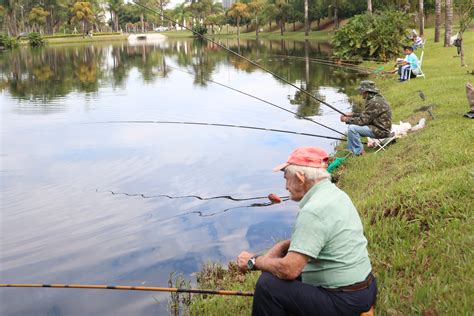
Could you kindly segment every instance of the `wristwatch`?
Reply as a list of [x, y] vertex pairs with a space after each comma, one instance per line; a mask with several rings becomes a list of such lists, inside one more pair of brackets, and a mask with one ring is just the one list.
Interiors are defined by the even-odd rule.
[[256, 262], [256, 258], [260, 255], [255, 255], [253, 256], [248, 260], [247, 265], [248, 270], [253, 270], [255, 266]]

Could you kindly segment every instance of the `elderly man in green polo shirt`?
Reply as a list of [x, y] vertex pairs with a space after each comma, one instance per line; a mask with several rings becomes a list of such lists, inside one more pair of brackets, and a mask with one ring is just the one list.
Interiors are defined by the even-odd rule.
[[330, 174], [326, 171], [328, 155], [323, 149], [316, 147], [300, 147], [293, 151], [285, 163], [276, 167], [274, 171], [283, 171], [287, 189], [292, 200], [299, 202], [300, 209], [291, 239], [279, 242], [264, 255], [258, 255], [245, 251], [241, 252], [238, 258], [239, 267], [243, 270], [259, 270], [264, 271], [257, 282], [253, 304], [253, 315], [359, 315], [371, 309], [375, 302], [377, 289], [375, 280], [371, 272], [371, 265], [367, 250], [367, 241], [363, 233], [363, 228], [359, 215], [350, 198], [330, 181]]

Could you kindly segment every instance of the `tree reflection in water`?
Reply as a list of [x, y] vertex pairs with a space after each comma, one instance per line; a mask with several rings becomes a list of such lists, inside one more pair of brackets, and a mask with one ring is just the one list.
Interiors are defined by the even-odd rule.
[[[17, 50], [5, 52], [0, 55], [0, 90], [6, 90], [12, 96], [20, 100], [34, 101], [40, 105], [47, 106], [56, 99], [63, 97], [72, 92], [93, 93], [98, 92], [101, 86], [109, 85], [115, 89], [125, 89], [125, 83], [132, 70], [136, 69], [145, 83], [153, 82], [158, 79], [166, 79], [172, 71], [166, 67], [167, 60], [194, 72], [194, 84], [198, 86], [206, 86], [220, 65], [231, 66], [241, 71], [249, 73], [261, 70], [235, 55], [229, 53], [212, 43], [195, 39], [171, 39], [163, 43], [148, 45], [146, 43], [134, 46], [125, 43], [106, 43], [90, 45], [58, 46], [50, 46], [40, 50], [34, 50], [24, 47]], [[272, 41], [240, 40], [224, 39], [222, 44], [252, 60], [256, 61], [262, 66], [287, 79], [321, 99], [319, 92], [321, 86], [332, 86], [343, 90], [348, 86], [354, 85], [360, 75], [349, 69], [342, 69], [310, 62], [311, 58], [329, 58], [332, 48], [326, 43], [289, 41], [282, 40]], [[297, 90], [294, 95], [289, 97], [291, 104], [298, 104], [298, 115], [309, 116], [318, 114], [320, 110], [320, 102]], [[284, 56], [293, 56], [306, 57], [301, 59], [289, 59]]]

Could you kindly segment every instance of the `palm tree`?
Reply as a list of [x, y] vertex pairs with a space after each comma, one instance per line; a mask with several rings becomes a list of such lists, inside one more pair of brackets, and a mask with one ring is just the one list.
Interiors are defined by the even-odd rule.
[[435, 0], [435, 35], [434, 42], [439, 42], [440, 38], [440, 34], [441, 16], [441, 0]]
[[240, 23], [242, 19], [248, 17], [248, 15], [247, 4], [238, 2], [232, 4], [231, 8], [227, 11], [226, 15], [235, 18], [238, 30], [238, 37], [240, 37]]
[[73, 16], [71, 20], [73, 21], [71, 22], [76, 22], [81, 23], [82, 30], [82, 34], [84, 34], [85, 28], [87, 23], [91, 23], [94, 19], [94, 13], [92, 10], [92, 6], [90, 2], [76, 2], [71, 9], [71, 12]]
[[446, 0], [445, 7], [445, 31], [444, 46], [447, 47], [451, 46], [450, 39], [450, 38], [452, 34], [453, 11], [452, 0]]
[[180, 4], [179, 4], [174, 8], [173, 12], [173, 16], [177, 23], [183, 26], [186, 26], [186, 20], [190, 18], [191, 17], [191, 13], [189, 12], [185, 6], [186, 3], [184, 2]]
[[119, 17], [118, 12], [123, 5], [123, 0], [107, 0], [108, 9], [109, 9], [111, 15], [112, 27], [113, 31], [117, 32], [118, 30], [119, 32]]
[[262, 13], [263, 7], [264, 9], [264, 4], [263, 2], [258, 0], [254, 0], [248, 4], [248, 10], [249, 12], [253, 17], [255, 21], [256, 31], [256, 35], [257, 39], [259, 36], [259, 32], [261, 20], [259, 20], [260, 17]]
[[424, 35], [424, 26], [425, 22], [424, 9], [424, 2], [423, 0], [419, 0], [419, 23], [420, 21], [419, 30], [420, 36]]

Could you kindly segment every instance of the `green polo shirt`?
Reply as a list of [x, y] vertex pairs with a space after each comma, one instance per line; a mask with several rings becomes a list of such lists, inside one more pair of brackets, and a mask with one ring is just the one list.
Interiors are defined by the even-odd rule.
[[311, 188], [304, 196], [299, 205], [300, 209], [292, 236], [289, 250], [307, 255], [311, 258], [302, 271], [302, 281], [313, 285], [333, 288], [352, 284], [363, 281], [371, 270], [371, 266], [367, 250], [367, 241], [363, 233], [363, 227], [358, 212], [347, 194], [338, 188], [328, 180], [323, 180]]

